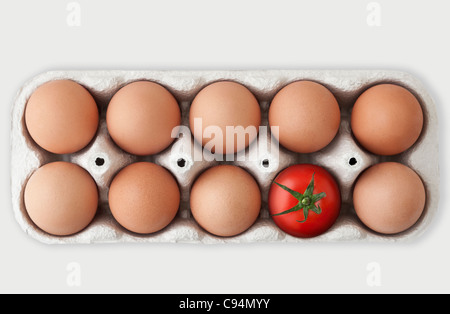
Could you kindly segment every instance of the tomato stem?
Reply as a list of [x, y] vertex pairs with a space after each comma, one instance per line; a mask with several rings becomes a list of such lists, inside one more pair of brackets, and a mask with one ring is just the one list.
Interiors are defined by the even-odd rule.
[[304, 197], [301, 202], [303, 204], [301, 205], [308, 206], [311, 204], [311, 199], [308, 197]]
[[326, 193], [323, 192], [318, 194], [314, 194], [314, 179], [315, 173], [313, 173], [312, 178], [306, 190], [303, 194], [293, 190], [285, 186], [278, 183], [274, 180], [274, 184], [278, 185], [281, 188], [289, 193], [298, 200], [298, 204], [290, 209], [284, 211], [277, 214], [273, 214], [272, 216], [279, 216], [298, 211], [303, 210], [304, 216], [304, 221], [296, 221], [302, 223], [306, 221], [308, 217], [310, 210], [317, 214], [321, 214], [322, 210], [319, 205], [315, 206], [317, 202], [326, 197]]

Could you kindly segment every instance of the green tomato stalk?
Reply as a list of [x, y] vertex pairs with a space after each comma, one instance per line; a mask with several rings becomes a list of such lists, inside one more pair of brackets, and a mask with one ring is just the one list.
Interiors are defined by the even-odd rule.
[[277, 214], [273, 214], [272, 216], [279, 216], [298, 211], [303, 210], [304, 216], [304, 220], [302, 221], [297, 220], [297, 222], [302, 223], [306, 222], [310, 211], [312, 211], [317, 214], [321, 214], [322, 210], [316, 203], [320, 200], [327, 196], [324, 192], [317, 194], [313, 194], [314, 190], [314, 177], [315, 173], [313, 173], [312, 179], [309, 184], [305, 192], [302, 194], [289, 188], [274, 181], [274, 183], [289, 193], [298, 200], [298, 204], [292, 208]]

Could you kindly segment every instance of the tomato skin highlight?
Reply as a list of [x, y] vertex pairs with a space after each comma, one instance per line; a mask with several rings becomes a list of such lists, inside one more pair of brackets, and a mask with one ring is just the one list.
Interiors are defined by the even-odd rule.
[[306, 221], [301, 223], [305, 218], [303, 210], [277, 216], [272, 216], [283, 212], [297, 205], [300, 201], [276, 184], [272, 183], [269, 191], [268, 200], [269, 211], [272, 218], [276, 225], [285, 232], [295, 237], [304, 238], [310, 238], [318, 236], [324, 233], [332, 227], [336, 221], [340, 213], [341, 207], [341, 195], [339, 185], [331, 174], [323, 168], [319, 166], [310, 164], [299, 164], [288, 167], [284, 170], [276, 177], [274, 181], [293, 190], [303, 194], [311, 181], [313, 174], [315, 179], [314, 186], [314, 194], [325, 192], [327, 196], [319, 200], [315, 205], [323, 209], [319, 215], [310, 210]]

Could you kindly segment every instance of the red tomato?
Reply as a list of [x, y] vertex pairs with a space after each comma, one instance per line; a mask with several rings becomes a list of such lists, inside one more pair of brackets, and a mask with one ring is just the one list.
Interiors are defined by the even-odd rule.
[[341, 196], [339, 187], [333, 176], [322, 167], [310, 164], [297, 164], [289, 167], [281, 172], [274, 180], [269, 191], [268, 203], [271, 216], [275, 223], [279, 227], [285, 232], [295, 237], [308, 238], [315, 237], [322, 234], [331, 228], [336, 221], [339, 215], [341, 207]]

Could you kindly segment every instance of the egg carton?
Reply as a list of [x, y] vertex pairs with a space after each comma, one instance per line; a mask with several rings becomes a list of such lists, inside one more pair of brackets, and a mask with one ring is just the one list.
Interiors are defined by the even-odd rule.
[[[415, 239], [428, 228], [438, 209], [439, 192], [438, 137], [438, 120], [434, 101], [420, 81], [408, 73], [397, 71], [367, 70], [258, 70], [254, 71], [56, 71], [44, 73], [30, 80], [19, 92], [12, 110], [11, 155], [12, 165], [11, 174], [13, 210], [18, 223], [27, 234], [38, 241], [49, 244], [121, 243], [125, 242], [146, 243], [209, 243], [298, 242], [327, 242], [348, 241], [391, 242]], [[269, 135], [265, 137], [261, 133], [258, 140], [248, 148], [245, 159], [203, 160], [198, 162], [194, 156], [202, 149], [191, 136], [185, 134], [176, 139], [168, 149], [154, 156], [138, 157], [124, 152], [111, 140], [106, 125], [106, 109], [113, 95], [122, 87], [132, 82], [141, 80], [154, 81], [164, 86], [178, 99], [182, 112], [182, 125], [189, 128], [189, 107], [196, 94], [205, 86], [215, 81], [230, 80], [241, 83], [250, 89], [258, 99], [262, 110], [262, 126], [268, 126], [268, 110], [272, 99], [279, 90], [291, 82], [301, 80], [311, 80], [325, 85], [337, 98], [341, 111], [341, 126], [335, 139], [321, 151], [309, 154], [298, 154], [285, 149]], [[30, 220], [24, 205], [24, 191], [27, 181], [34, 171], [45, 164], [55, 161], [68, 161], [79, 165], [91, 174], [99, 188], [99, 207], [96, 217], [87, 228], [75, 235], [62, 237], [50, 235], [41, 230]], [[31, 139], [24, 122], [24, 113], [28, 99], [39, 86], [49, 81], [67, 79], [78, 82], [89, 90], [95, 99], [100, 110], [100, 121], [97, 135], [89, 145], [81, 151], [68, 155], [56, 155], [43, 150]], [[335, 177], [340, 186], [342, 197], [342, 207], [340, 216], [332, 228], [318, 237], [307, 239], [293, 237], [285, 233], [275, 225], [269, 214], [267, 203], [268, 191], [273, 180], [279, 172], [292, 164], [311, 163], [324, 167]], [[373, 165], [385, 161], [395, 161], [407, 165], [417, 172], [424, 182], [427, 198], [425, 209], [419, 221], [411, 229], [395, 235], [384, 235], [373, 232], [363, 225], [356, 215], [352, 202], [352, 190], [355, 182], [361, 172]], [[351, 110], [358, 96], [368, 88], [379, 83], [392, 83], [407, 87], [418, 99], [424, 111], [424, 128], [419, 140], [407, 151], [397, 156], [378, 156], [368, 152], [355, 141], [350, 128]], [[164, 229], [151, 235], [139, 235], [126, 230], [115, 221], [108, 207], [108, 190], [113, 177], [125, 166], [138, 161], [149, 161], [161, 165], [170, 171], [178, 181], [181, 192], [181, 205], [176, 218]], [[195, 179], [207, 168], [224, 163], [242, 167], [254, 176], [260, 187], [262, 195], [262, 208], [259, 217], [253, 226], [242, 234], [227, 238], [215, 236], [203, 230], [192, 217], [189, 206], [190, 190]], [[259, 150], [256, 158], [248, 158], [255, 149]]]

